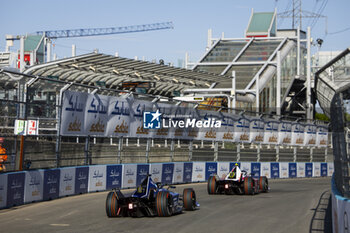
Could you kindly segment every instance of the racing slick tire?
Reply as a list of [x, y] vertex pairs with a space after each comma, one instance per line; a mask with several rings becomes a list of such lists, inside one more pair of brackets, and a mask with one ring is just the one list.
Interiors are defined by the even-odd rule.
[[184, 189], [183, 194], [183, 205], [184, 209], [190, 211], [195, 210], [196, 206], [196, 198], [195, 191], [191, 188], [186, 188], [188, 189]]
[[246, 177], [244, 180], [244, 194], [249, 195], [255, 194], [254, 193], [253, 181], [252, 177]]
[[118, 200], [116, 195], [115, 192], [109, 192], [106, 199], [106, 213], [108, 217], [119, 217], [120, 215], [120, 209], [118, 204]]
[[211, 194], [216, 194], [217, 192], [216, 193], [217, 188], [216, 177], [214, 176], [210, 176], [208, 180], [207, 187], [208, 192], [209, 196]]
[[262, 176], [261, 178], [260, 176], [259, 183], [259, 191], [262, 192], [268, 192], [268, 181], [266, 176]]
[[156, 200], [156, 205], [157, 215], [160, 217], [167, 217], [171, 216], [173, 211], [172, 208], [172, 197], [169, 192], [165, 191], [161, 191], [157, 193]]

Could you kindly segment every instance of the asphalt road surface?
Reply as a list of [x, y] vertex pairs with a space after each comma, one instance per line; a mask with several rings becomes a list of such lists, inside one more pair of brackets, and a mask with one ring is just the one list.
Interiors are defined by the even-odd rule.
[[184, 188], [193, 187], [196, 192], [197, 200], [201, 206], [198, 210], [189, 212], [185, 211], [181, 214], [169, 217], [117, 218], [107, 218], [105, 211], [105, 200], [108, 192], [100, 192], [68, 197], [50, 201], [30, 204], [10, 209], [0, 210], [0, 226], [1, 232], [75, 232], [149, 232], [156, 233], [165, 232], [169, 233], [188, 232], [194, 233], [199, 232], [221, 233], [226, 232], [254, 233], [273, 232], [331, 232], [331, 221], [329, 200], [330, 194], [331, 178], [305, 178], [301, 179], [270, 180], [270, 192], [252, 196], [236, 195], [208, 195], [206, 183], [182, 185], [178, 185], [175, 190], [181, 194]]

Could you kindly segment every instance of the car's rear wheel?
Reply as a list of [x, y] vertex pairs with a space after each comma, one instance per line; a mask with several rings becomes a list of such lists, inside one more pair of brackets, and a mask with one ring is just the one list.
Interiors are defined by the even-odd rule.
[[183, 194], [183, 206], [185, 209], [186, 210], [192, 211], [193, 210], [196, 208], [196, 198], [195, 191], [191, 188], [186, 188], [188, 189], [184, 189]]
[[254, 190], [252, 177], [246, 177], [244, 180], [244, 192], [246, 195], [250, 195], [254, 194]]
[[113, 192], [109, 192], [106, 199], [106, 213], [108, 217], [116, 217], [120, 216], [120, 210], [117, 197], [115, 193]]
[[172, 215], [172, 199], [170, 193], [166, 191], [161, 191], [157, 193], [156, 200], [156, 208], [158, 216], [163, 217], [167, 217]]
[[216, 194], [217, 187], [216, 178], [215, 176], [210, 176], [208, 180], [207, 186], [208, 194]]
[[261, 178], [260, 176], [259, 183], [259, 191], [262, 192], [268, 192], [268, 181], [266, 176], [262, 176]]

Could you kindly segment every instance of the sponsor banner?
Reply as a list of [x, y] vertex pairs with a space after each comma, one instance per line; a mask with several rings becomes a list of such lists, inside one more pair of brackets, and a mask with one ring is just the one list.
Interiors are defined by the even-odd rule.
[[27, 135], [38, 135], [39, 133], [39, 120], [28, 120], [27, 123]]
[[89, 169], [89, 179], [88, 192], [100, 191], [101, 190], [106, 190], [106, 165], [97, 165], [95, 166], [90, 166]]
[[241, 171], [246, 171], [248, 175], [251, 174], [252, 174], [251, 169], [251, 163], [249, 162], [241, 162], [240, 167]]
[[264, 141], [265, 124], [263, 120], [259, 119], [252, 119], [250, 123], [250, 141], [253, 143], [263, 143]]
[[[172, 114], [171, 112], [172, 117], [171, 120], [175, 122], [185, 121], [187, 119], [186, 114], [188, 114], [188, 108], [187, 108], [180, 106], [174, 106], [176, 107], [172, 108]], [[171, 136], [176, 139], [185, 139], [188, 134], [187, 129], [185, 128], [181, 128], [178, 125], [170, 127], [170, 136]], [[199, 132], [198, 130], [197, 136], [199, 137]], [[194, 134], [195, 134], [195, 132], [191, 132]], [[197, 113], [199, 112], [198, 110]], [[201, 118], [196, 118], [199, 119]]]
[[184, 165], [183, 181], [184, 183], [188, 183], [192, 181], [192, 177], [193, 163], [191, 162], [185, 162]]
[[174, 163], [174, 167], [173, 182], [174, 184], [178, 183], [182, 183], [184, 182], [183, 177], [184, 179], [184, 163], [178, 162], [179, 163]]
[[267, 178], [271, 178], [271, 166], [269, 162], [265, 162], [261, 163], [261, 176], [266, 176]]
[[174, 105], [167, 104], [155, 102], [154, 105], [153, 111], [159, 110], [158, 111], [162, 114], [160, 117], [161, 128], [155, 130], [154, 137], [155, 138], [165, 138], [163, 139], [170, 138], [174, 138], [175, 128], [170, 125], [169, 121], [171, 121], [173, 117], [175, 109]]
[[266, 122], [265, 123], [264, 143], [267, 144], [278, 144], [278, 137], [279, 131], [278, 133], [279, 126], [279, 122], [273, 121], [268, 121]]
[[67, 90], [64, 93], [62, 100], [62, 107], [61, 130], [61, 135], [84, 135], [85, 133], [84, 129], [85, 115], [85, 109], [87, 97], [89, 94], [85, 93], [81, 93]]
[[334, 166], [333, 162], [329, 162], [331, 163], [328, 163], [328, 169], [327, 167], [328, 171], [328, 176], [332, 176], [334, 171]]
[[[271, 174], [271, 178], [280, 178], [280, 166], [278, 162], [271, 162], [270, 164]], [[288, 175], [288, 172], [286, 172], [286, 175]]]
[[321, 176], [327, 176], [328, 174], [327, 163], [321, 163], [320, 167], [321, 165]]
[[[289, 170], [289, 163], [287, 162], [283, 162], [279, 163], [280, 165], [280, 178], [288, 178], [290, 177]], [[295, 175], [296, 177], [296, 167], [294, 171]]]
[[235, 122], [234, 141], [235, 142], [243, 142], [248, 143], [252, 142], [249, 140], [251, 139], [249, 133], [250, 135], [250, 120], [246, 118], [240, 118]]
[[318, 126], [309, 124], [305, 126], [304, 131], [304, 145], [307, 146], [316, 146], [316, 137], [317, 127]]
[[205, 181], [205, 162], [193, 162], [192, 178], [192, 182], [194, 182]]
[[[124, 164], [123, 166], [122, 187], [123, 188], [131, 188], [136, 187], [137, 169], [137, 164]], [[153, 179], [153, 176], [152, 177]]]
[[289, 178], [293, 178], [297, 177], [298, 173], [297, 175], [297, 163], [289, 163], [289, 170], [288, 168], [289, 172]]
[[328, 143], [328, 127], [326, 126], [319, 126], [317, 127], [316, 142], [316, 146], [321, 147], [327, 147]]
[[[297, 177], [304, 177], [306, 176], [305, 167], [305, 163], [299, 162], [297, 164]], [[311, 168], [312, 170], [312, 165]]]
[[222, 122], [221, 127], [218, 131], [217, 133], [217, 137], [219, 141], [225, 141], [232, 142], [234, 138], [234, 130], [235, 132], [234, 124], [234, 120], [231, 115], [230, 115], [223, 113], [221, 118], [220, 119]]
[[147, 176], [149, 173], [149, 164], [138, 164], [137, 167], [136, 185], [137, 186], [139, 186], [142, 182]]
[[212, 175], [217, 174], [218, 170], [217, 172], [218, 169], [217, 168], [218, 164], [215, 162], [206, 162], [205, 176], [205, 180], [208, 180], [210, 175]]
[[152, 103], [147, 101], [135, 100], [132, 105], [132, 112], [130, 120], [130, 130], [129, 135], [130, 137], [141, 138], [151, 138], [155, 130], [150, 129], [146, 129], [144, 128], [143, 119], [144, 112], [152, 112]]
[[75, 194], [80, 194], [87, 193], [88, 189], [89, 168], [89, 167], [85, 166], [87, 167], [76, 167], [75, 172]]
[[106, 176], [106, 189], [108, 190], [116, 188], [121, 188], [122, 184], [122, 165], [118, 164], [120, 165], [107, 165]]
[[311, 163], [305, 163], [305, 177], [312, 177], [313, 173], [313, 164]]
[[85, 123], [84, 125], [85, 129], [85, 133], [89, 135], [96, 135], [107, 136], [106, 131], [108, 119], [109, 96], [106, 96], [94, 94], [89, 94], [87, 97], [86, 107], [85, 112]]
[[219, 138], [220, 135], [218, 133], [220, 128], [221, 131], [221, 127], [219, 128], [214, 127], [210, 127], [210, 123], [216, 120], [221, 120], [222, 117], [219, 116], [218, 113], [210, 111], [206, 111], [202, 110], [203, 111], [199, 111], [199, 113], [201, 117], [199, 118], [202, 122], [203, 120], [203, 127], [199, 129], [198, 138], [198, 140], [215, 141]]
[[261, 164], [256, 162], [252, 162], [251, 165], [251, 173], [254, 178], [259, 178], [260, 176], [261, 168]]
[[315, 162], [313, 164], [313, 177], [320, 177], [321, 175], [321, 163]]
[[8, 178], [7, 174], [0, 174], [0, 209], [6, 207], [7, 203], [7, 190], [8, 182], [7, 184]]
[[70, 167], [68, 168], [64, 168], [60, 169], [60, 176], [59, 195], [60, 197], [64, 196], [73, 195], [75, 191], [75, 172], [76, 172], [74, 167]]
[[25, 172], [25, 184], [24, 203], [29, 203], [35, 201], [39, 201], [43, 200], [44, 178], [44, 170], [39, 170], [37, 171], [29, 171]]
[[59, 197], [59, 193], [60, 175], [60, 169], [50, 169], [44, 171], [44, 181], [43, 198], [44, 200], [48, 200], [55, 199]]
[[228, 162], [218, 162], [217, 165], [217, 175], [222, 179], [223, 179], [229, 174], [230, 170], [230, 163]]
[[[242, 170], [243, 170], [243, 167], [241, 166], [241, 162], [230, 162], [230, 165], [229, 172], [233, 169], [236, 163], [237, 163], [239, 168]], [[245, 169], [247, 169], [250, 171], [250, 164], [245, 164]], [[247, 170], [245, 171], [249, 172]]]
[[132, 100], [129, 98], [114, 97], [110, 97], [109, 101], [108, 114], [108, 122], [106, 131], [106, 135], [109, 136], [128, 136], [130, 131], [130, 117], [132, 105]]
[[156, 164], [151, 164], [150, 167], [150, 172], [152, 179], [155, 183], [160, 182], [162, 182], [162, 164], [160, 163], [154, 163]]
[[290, 122], [281, 122], [279, 125], [279, 131], [278, 144], [285, 145], [291, 145], [292, 135], [292, 123]]
[[173, 179], [174, 165], [173, 163], [164, 163], [162, 169], [162, 184], [171, 184], [173, 183]]
[[24, 202], [24, 198], [25, 178], [25, 172], [20, 172], [16, 173], [10, 173], [8, 174], [7, 193], [7, 207], [17, 206], [18, 205], [22, 205]]
[[291, 145], [303, 146], [304, 144], [304, 135], [305, 137], [304, 130], [304, 125], [298, 123], [294, 123], [293, 125], [292, 123], [292, 141]]

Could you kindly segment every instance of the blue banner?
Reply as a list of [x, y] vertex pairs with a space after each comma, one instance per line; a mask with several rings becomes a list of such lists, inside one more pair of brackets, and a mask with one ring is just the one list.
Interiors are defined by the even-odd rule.
[[75, 183], [75, 194], [78, 194], [87, 193], [88, 187], [89, 168], [90, 167], [78, 167], [76, 168]]
[[25, 175], [24, 171], [19, 173], [12, 173], [8, 174], [7, 199], [7, 206], [10, 207], [14, 206], [21, 205], [24, 203], [24, 189]]
[[139, 186], [144, 179], [146, 178], [149, 173], [149, 164], [138, 164], [137, 167], [136, 185], [137, 186]]
[[289, 163], [289, 178], [293, 178], [297, 176], [297, 167], [296, 163]]
[[60, 174], [60, 170], [58, 169], [50, 169], [44, 171], [44, 181], [43, 186], [44, 184], [43, 193], [43, 200], [48, 200], [55, 199], [59, 197], [59, 188]]
[[162, 184], [171, 184], [173, 183], [173, 179], [174, 165], [173, 163], [164, 163], [162, 169]]
[[271, 178], [279, 178], [280, 171], [278, 170], [280, 170], [279, 167], [279, 163], [277, 162], [271, 162]]
[[305, 163], [305, 176], [308, 177], [312, 177], [313, 173], [313, 164], [311, 163]]
[[107, 181], [106, 184], [106, 189], [108, 190], [116, 188], [121, 188], [122, 184], [122, 165], [107, 165], [106, 176]]
[[215, 174], [217, 174], [217, 163], [215, 162], [206, 162], [205, 178], [205, 180], [208, 180], [210, 175]]
[[251, 163], [251, 173], [254, 178], [259, 178], [260, 176], [261, 164], [259, 163]]
[[192, 175], [193, 163], [189, 162], [185, 163], [184, 164], [184, 170], [183, 181], [184, 183], [188, 183], [192, 181]]
[[321, 163], [321, 176], [327, 176], [328, 174], [327, 163]]
[[241, 163], [239, 162], [230, 162], [230, 172], [232, 170], [236, 163], [237, 163], [239, 168], [241, 168]]

